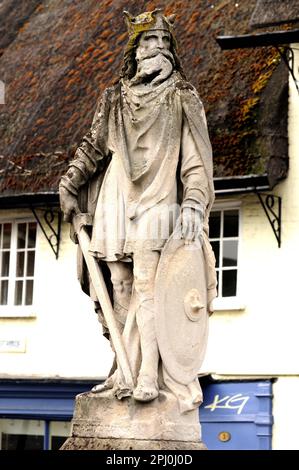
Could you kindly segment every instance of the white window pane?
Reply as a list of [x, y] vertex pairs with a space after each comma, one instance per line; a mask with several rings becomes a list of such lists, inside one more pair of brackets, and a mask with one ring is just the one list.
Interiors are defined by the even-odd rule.
[[4, 277], [8, 276], [9, 274], [10, 255], [10, 252], [8, 251], [3, 251], [2, 254], [1, 259], [2, 257], [1, 266], [1, 276]]
[[20, 248], [25, 248], [26, 242], [26, 223], [20, 223], [22, 224], [18, 224], [18, 236], [17, 247]]
[[33, 280], [27, 280], [26, 283], [26, 290], [25, 301], [25, 305], [32, 305], [33, 297]]
[[218, 269], [219, 265], [220, 248], [220, 242], [218, 241], [212, 241], [211, 243], [212, 249], [213, 249], [216, 260], [216, 266]]
[[29, 222], [28, 240], [28, 248], [35, 248], [36, 242], [36, 223], [34, 222], [30, 223]]
[[237, 276], [237, 270], [224, 270], [222, 273], [222, 296], [225, 297], [229, 297], [236, 296]]
[[239, 215], [238, 210], [227, 210], [225, 211], [224, 212], [224, 225], [223, 236], [226, 237], [238, 237], [239, 229]]
[[8, 223], [4, 224], [3, 225], [3, 239], [2, 246], [4, 249], [8, 249], [10, 248], [11, 240], [11, 232], [12, 224]]
[[34, 274], [34, 267], [35, 255], [35, 251], [28, 251], [27, 256], [27, 276], [28, 276], [32, 277]]
[[209, 220], [209, 237], [212, 238], [219, 238], [220, 236], [220, 230], [221, 212], [219, 211], [215, 211], [211, 212]]
[[8, 301], [8, 282], [7, 280], [3, 280], [1, 281], [0, 282], [0, 305], [7, 305]]
[[22, 305], [23, 286], [23, 281], [16, 281], [15, 284], [15, 297], [14, 304], [17, 305]]
[[24, 251], [22, 251], [17, 253], [16, 268], [16, 276], [19, 277], [23, 277], [24, 275], [24, 265], [25, 255]]
[[223, 266], [237, 266], [238, 243], [238, 241], [236, 240], [224, 240], [223, 245]]

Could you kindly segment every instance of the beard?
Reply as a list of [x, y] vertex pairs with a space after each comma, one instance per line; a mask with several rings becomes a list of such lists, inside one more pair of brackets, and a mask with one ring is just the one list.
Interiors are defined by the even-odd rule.
[[131, 83], [135, 85], [142, 83], [154, 85], [155, 84], [159, 84], [166, 80], [172, 73], [174, 68], [174, 59], [172, 53], [167, 49], [157, 49], [151, 51], [144, 54], [143, 51], [137, 51], [136, 58], [138, 64], [137, 69], [135, 76], [131, 79]]

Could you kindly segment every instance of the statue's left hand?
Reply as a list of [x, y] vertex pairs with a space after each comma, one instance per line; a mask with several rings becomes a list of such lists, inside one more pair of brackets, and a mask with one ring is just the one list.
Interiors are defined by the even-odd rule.
[[181, 218], [182, 236], [185, 241], [186, 245], [190, 244], [195, 241], [199, 241], [201, 237], [203, 229], [203, 217], [202, 212], [192, 208], [187, 207], [183, 209]]

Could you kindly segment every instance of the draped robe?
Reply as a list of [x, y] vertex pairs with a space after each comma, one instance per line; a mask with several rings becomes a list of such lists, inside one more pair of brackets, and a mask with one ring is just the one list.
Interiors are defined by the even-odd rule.
[[[62, 179], [62, 185], [79, 198], [82, 210], [90, 212], [94, 217], [90, 250], [94, 256], [104, 261], [131, 261], [134, 257], [134, 252], [140, 248], [161, 251], [172, 232], [181, 208], [188, 207], [202, 209], [204, 214], [202, 245], [206, 271], [207, 297], [209, 307], [216, 293], [215, 258], [208, 239], [208, 218], [214, 199], [214, 192], [212, 172], [212, 155], [204, 110], [196, 90], [175, 71], [167, 80], [155, 86], [132, 87], [129, 81], [122, 80], [115, 86], [107, 90], [99, 101], [90, 132], [85, 137], [70, 165], [70, 170]], [[198, 382], [194, 380], [189, 388], [179, 384], [179, 401], [181, 410], [196, 408], [202, 398]], [[138, 341], [135, 320], [133, 316], [124, 332], [124, 341], [135, 377], [138, 372], [132, 351], [134, 338]], [[78, 270], [83, 289], [91, 295], [82, 257], [79, 256]], [[170, 390], [172, 378], [168, 377], [167, 382]], [[76, 176], [79, 172], [81, 180], [79, 185]], [[172, 389], [178, 390], [177, 384]]]

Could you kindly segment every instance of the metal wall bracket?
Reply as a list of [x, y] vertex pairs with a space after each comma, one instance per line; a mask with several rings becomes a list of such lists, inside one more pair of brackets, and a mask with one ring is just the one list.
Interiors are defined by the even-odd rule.
[[294, 62], [294, 52], [292, 48], [288, 46], [283, 46], [285, 47], [276, 47], [276, 48], [280, 55], [293, 79], [296, 88], [299, 95], [299, 83], [297, 79], [296, 80], [296, 75]]
[[58, 259], [59, 253], [61, 234], [61, 226], [62, 216], [61, 211], [57, 210], [49, 209], [44, 209], [42, 220], [38, 215], [34, 208], [30, 207], [31, 210], [37, 222], [48, 242], [51, 248], [55, 255], [56, 259]]
[[281, 207], [282, 199], [281, 197], [259, 192], [256, 192], [257, 195], [271, 226], [274, 234], [278, 243], [278, 247], [281, 248]]

